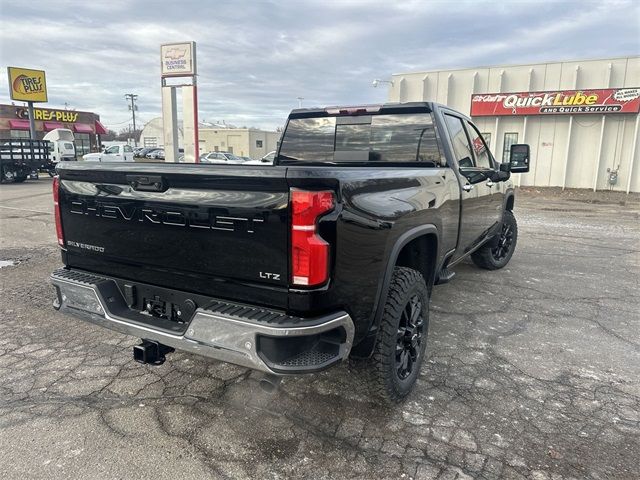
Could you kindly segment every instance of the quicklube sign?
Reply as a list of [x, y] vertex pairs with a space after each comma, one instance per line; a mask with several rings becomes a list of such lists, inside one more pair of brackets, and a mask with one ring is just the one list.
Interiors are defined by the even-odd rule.
[[640, 109], [640, 88], [624, 88], [622, 89], [606, 89], [572, 90], [541, 92], [527, 92], [505, 93], [477, 94], [472, 95], [471, 106], [471, 116], [507, 116], [557, 114], [595, 114], [618, 113], [638, 113]]

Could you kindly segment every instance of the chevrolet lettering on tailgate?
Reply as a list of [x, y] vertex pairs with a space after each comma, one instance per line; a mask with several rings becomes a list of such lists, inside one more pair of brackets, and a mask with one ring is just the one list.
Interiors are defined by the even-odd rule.
[[236, 232], [255, 233], [256, 225], [264, 223], [264, 219], [257, 217], [250, 218], [246, 217], [218, 215], [208, 212], [192, 212], [186, 213], [175, 208], [167, 209], [156, 207], [139, 207], [135, 206], [129, 207], [103, 202], [88, 202], [74, 199], [70, 204], [70, 212], [75, 214], [88, 215], [105, 218], [144, 222], [152, 224], [178, 226]]

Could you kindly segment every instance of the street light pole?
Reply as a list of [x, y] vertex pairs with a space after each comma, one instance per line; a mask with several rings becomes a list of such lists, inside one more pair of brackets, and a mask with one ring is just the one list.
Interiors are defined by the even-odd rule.
[[134, 146], [138, 147], [137, 146], [136, 131], [136, 125], [135, 112], [137, 108], [135, 104], [135, 102], [138, 97], [139, 96], [131, 93], [127, 93], [129, 94], [125, 94], [125, 99], [130, 100], [131, 104], [128, 108], [132, 111], [133, 119], [133, 126], [134, 134], [133, 132], [134, 140]]

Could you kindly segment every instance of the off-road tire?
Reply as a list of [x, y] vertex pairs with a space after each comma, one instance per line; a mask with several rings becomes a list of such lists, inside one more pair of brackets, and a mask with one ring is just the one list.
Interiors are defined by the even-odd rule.
[[[371, 360], [375, 393], [379, 398], [389, 403], [397, 403], [404, 399], [412, 390], [419, 375], [421, 366], [425, 355], [429, 322], [429, 293], [423, 277], [420, 272], [406, 267], [395, 267], [393, 273], [381, 321], [377, 340]], [[412, 368], [405, 378], [401, 378], [399, 358], [404, 358], [402, 353], [398, 353], [399, 345], [406, 336], [400, 334], [402, 325], [407, 323], [408, 316], [407, 311], [416, 303], [410, 304], [416, 298], [420, 303], [420, 312], [419, 317], [422, 321], [422, 331], [418, 339], [420, 343], [415, 349], [411, 346], [407, 348], [416, 351], [416, 357], [412, 362]], [[410, 329], [406, 328], [405, 333]]]
[[492, 239], [471, 255], [471, 258], [475, 265], [481, 268], [489, 270], [495, 270], [505, 267], [509, 262], [516, 248], [518, 232], [517, 223], [515, 217], [511, 211], [508, 210], [504, 212], [501, 231], [496, 238]]

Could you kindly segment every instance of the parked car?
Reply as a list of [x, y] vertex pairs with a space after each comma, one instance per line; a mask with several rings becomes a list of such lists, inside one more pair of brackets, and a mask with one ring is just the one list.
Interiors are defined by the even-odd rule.
[[[389, 401], [400, 401], [413, 389], [426, 355], [430, 297], [433, 286], [453, 280], [453, 266], [469, 257], [480, 268], [491, 270], [506, 267], [515, 251], [518, 233], [514, 212], [514, 187], [511, 174], [529, 171], [529, 145], [511, 145], [509, 163], [497, 164], [472, 119], [447, 107], [429, 102], [296, 110], [290, 114], [273, 166], [257, 167], [210, 165], [193, 165], [186, 174], [184, 164], [157, 164], [140, 171], [140, 165], [63, 162], [54, 183], [55, 227], [65, 266], [51, 274], [57, 293], [54, 308], [72, 316], [143, 339], [134, 349], [134, 360], [159, 365], [174, 348], [263, 371], [265, 381], [276, 382], [280, 375], [319, 372], [349, 357], [367, 359], [375, 392]], [[465, 296], [465, 282], [451, 292]]]
[[145, 155], [146, 158], [151, 159], [163, 159], [165, 158], [165, 154], [164, 149], [160, 148], [156, 148], [150, 152]]
[[106, 148], [103, 152], [86, 154], [83, 156], [83, 160], [89, 162], [134, 162], [133, 148], [127, 144], [120, 144], [118, 145], [113, 145]]
[[262, 163], [273, 163], [275, 158], [276, 152], [277, 151], [273, 151], [268, 153], [260, 159]]
[[157, 149], [161, 147], [144, 147], [139, 150], [136, 156], [139, 158], [146, 158], [146, 155]]
[[250, 160], [252, 161], [245, 162], [245, 164], [254, 165], [269, 165], [273, 164], [275, 157], [275, 151], [274, 151], [267, 154], [260, 159], [258, 160]]
[[226, 164], [241, 164], [245, 162], [245, 160], [231, 153], [227, 152], [210, 152], [200, 157], [200, 163]]

